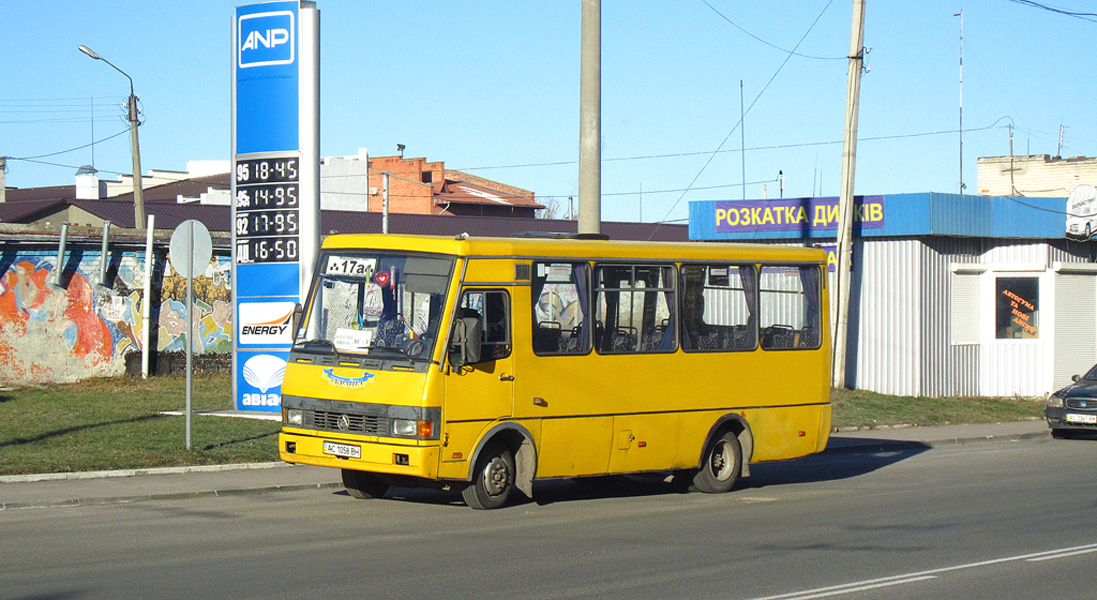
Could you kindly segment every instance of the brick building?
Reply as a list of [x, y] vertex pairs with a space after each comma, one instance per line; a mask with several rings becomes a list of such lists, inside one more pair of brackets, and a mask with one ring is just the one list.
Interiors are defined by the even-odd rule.
[[1097, 158], [1085, 157], [1064, 157], [1045, 155], [1027, 155], [1023, 156], [1006, 156], [982, 157], [977, 160], [978, 195], [1001, 196], [1068, 197], [1078, 185], [1097, 185]]

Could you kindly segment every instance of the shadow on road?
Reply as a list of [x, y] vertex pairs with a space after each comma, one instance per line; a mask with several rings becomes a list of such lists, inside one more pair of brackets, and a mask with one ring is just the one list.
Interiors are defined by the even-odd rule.
[[907, 442], [897, 445], [893, 442], [882, 440], [861, 440], [862, 446], [837, 446], [822, 453], [792, 460], [761, 463], [751, 465], [751, 477], [745, 479], [736, 489], [761, 488], [770, 485], [775, 485], [832, 481], [857, 477], [900, 462], [929, 450], [930, 446], [916, 442]]
[[[751, 476], [740, 480], [734, 490], [757, 489], [769, 486], [821, 482], [854, 478], [889, 466], [917, 455], [929, 449], [928, 445], [912, 442], [895, 445], [894, 441], [876, 440], [860, 440], [857, 447], [837, 446], [822, 453], [798, 459], [750, 464]], [[527, 504], [548, 505], [552, 503], [679, 494], [686, 493], [683, 484], [675, 481], [667, 472], [650, 474], [622, 475], [543, 481], [535, 482], [534, 500], [530, 500], [518, 493], [510, 506]], [[385, 498], [421, 504], [465, 507], [459, 491], [422, 489], [392, 488]], [[348, 495], [343, 491], [335, 494]]]

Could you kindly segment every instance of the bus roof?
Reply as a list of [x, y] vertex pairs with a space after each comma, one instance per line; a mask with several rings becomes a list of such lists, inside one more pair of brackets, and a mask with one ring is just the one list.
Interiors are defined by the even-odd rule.
[[366, 249], [417, 251], [466, 257], [589, 258], [595, 259], [608, 258], [674, 260], [777, 261], [826, 263], [827, 256], [824, 250], [796, 246], [736, 243], [612, 241], [521, 237], [509, 238], [429, 236], [384, 234], [345, 234], [328, 236], [323, 242], [323, 249]]

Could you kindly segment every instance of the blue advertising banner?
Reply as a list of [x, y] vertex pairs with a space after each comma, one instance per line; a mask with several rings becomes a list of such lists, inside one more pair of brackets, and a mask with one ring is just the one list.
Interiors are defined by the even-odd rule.
[[[837, 230], [838, 224], [839, 199], [834, 197], [741, 201], [717, 201], [712, 203], [715, 221], [715, 231], [719, 233], [761, 231], [799, 231], [811, 229]], [[884, 228], [885, 224], [883, 197], [855, 198], [854, 223], [863, 228]]]

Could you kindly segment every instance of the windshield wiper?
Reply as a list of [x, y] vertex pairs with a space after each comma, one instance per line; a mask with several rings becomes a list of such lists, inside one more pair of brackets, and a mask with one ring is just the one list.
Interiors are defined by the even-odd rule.
[[314, 353], [325, 353], [338, 357], [338, 352], [335, 346], [331, 341], [325, 340], [308, 340], [294, 345], [294, 349], [300, 351]]
[[368, 349], [371, 356], [381, 354], [386, 354], [395, 355], [406, 359], [410, 361], [414, 361], [418, 359], [409, 353], [406, 349], [398, 347], [380, 346], [372, 346]]

